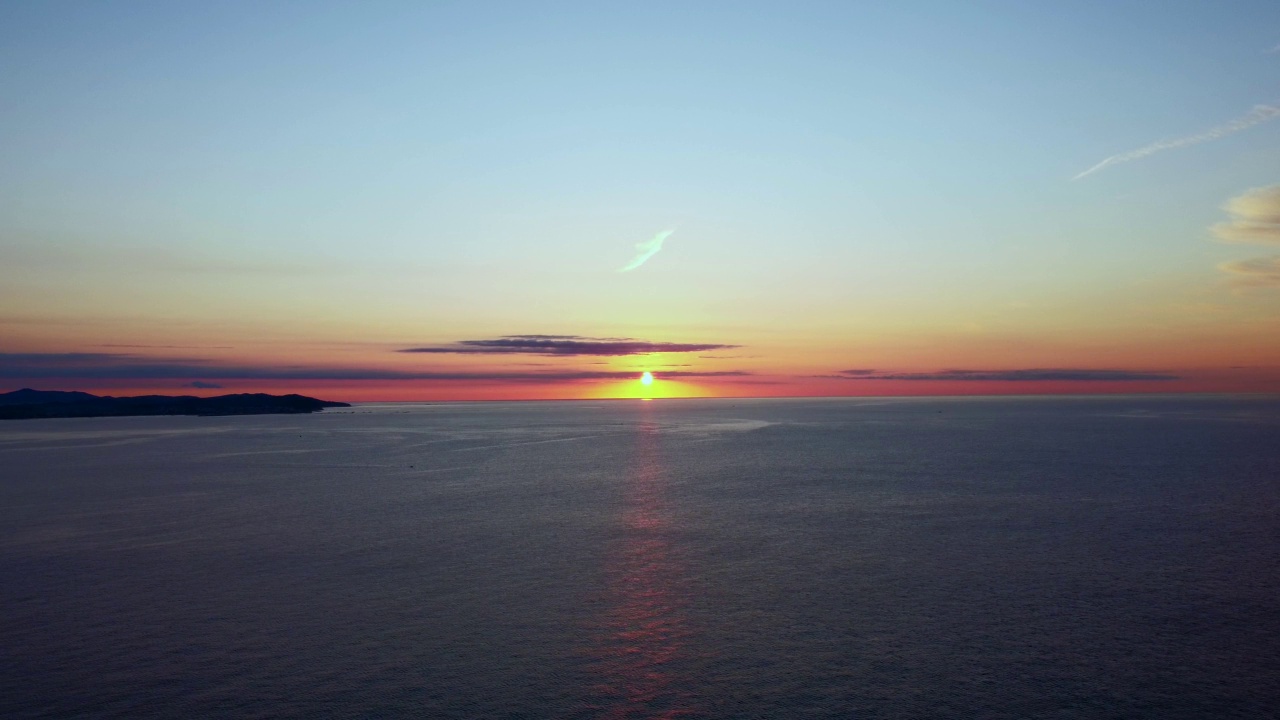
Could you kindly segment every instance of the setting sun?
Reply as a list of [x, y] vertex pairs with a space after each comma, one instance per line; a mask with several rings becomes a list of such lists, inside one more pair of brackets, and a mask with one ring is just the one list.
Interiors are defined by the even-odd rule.
[[652, 372], [645, 371], [642, 376], [640, 380], [642, 384], [647, 386], [652, 384], [655, 381], [651, 373]]

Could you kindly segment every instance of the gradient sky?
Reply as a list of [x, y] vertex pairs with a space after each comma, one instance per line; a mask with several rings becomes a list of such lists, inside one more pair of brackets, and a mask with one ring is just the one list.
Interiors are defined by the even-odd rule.
[[[1260, 2], [878, 3], [320, 3], [0, 3], [0, 387], [206, 394], [291, 390], [333, 399], [467, 399], [698, 395], [836, 395], [1219, 391], [1280, 392], [1280, 3]], [[636, 382], [643, 369], [659, 378], [648, 392]]]

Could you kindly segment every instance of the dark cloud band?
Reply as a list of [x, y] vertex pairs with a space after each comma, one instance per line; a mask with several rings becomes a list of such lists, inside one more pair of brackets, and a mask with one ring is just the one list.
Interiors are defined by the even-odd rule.
[[1038, 369], [990, 370], [946, 370], [928, 373], [899, 373], [860, 369], [839, 371], [839, 374], [825, 377], [850, 380], [948, 381], [1025, 382], [1077, 382], [1166, 381], [1179, 380], [1179, 376], [1156, 372], [1103, 369], [1037, 368]]
[[450, 345], [407, 348], [397, 351], [405, 353], [456, 354], [519, 354], [621, 356], [657, 353], [678, 353], [701, 352], [736, 348], [740, 346], [727, 344], [655, 342], [628, 338], [599, 338], [576, 336], [538, 335], [517, 335], [485, 340], [464, 340]]
[[[355, 381], [401, 380], [546, 383], [635, 379], [640, 371], [585, 371], [573, 370], [540, 372], [484, 371], [421, 371], [367, 368], [232, 365], [192, 359], [157, 359], [121, 354], [93, 353], [0, 353], [0, 378], [27, 379], [103, 379], [197, 380], [201, 382], [236, 380], [340, 380]], [[738, 377], [751, 375], [742, 371], [699, 371], [678, 370], [656, 373], [659, 378], [679, 379], [686, 378]]]

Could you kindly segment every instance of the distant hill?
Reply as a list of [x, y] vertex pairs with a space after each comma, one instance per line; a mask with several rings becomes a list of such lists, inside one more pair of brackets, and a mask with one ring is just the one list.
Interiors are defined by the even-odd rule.
[[248, 394], [234, 394], [205, 398], [190, 396], [167, 396], [157, 395], [126, 397], [96, 396], [88, 393], [22, 389], [0, 395], [0, 419], [175, 415], [217, 416], [226, 415], [287, 414], [310, 413], [330, 407], [350, 407], [347, 403], [326, 401], [295, 394], [280, 396], [260, 393]]
[[26, 388], [0, 395], [0, 406], [57, 403], [79, 402], [98, 399], [98, 397], [85, 392], [47, 391], [42, 391]]

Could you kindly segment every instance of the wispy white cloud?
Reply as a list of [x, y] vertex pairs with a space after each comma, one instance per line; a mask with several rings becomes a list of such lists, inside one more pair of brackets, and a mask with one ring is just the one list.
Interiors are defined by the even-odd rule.
[[[1242, 244], [1280, 245], [1280, 184], [1251, 189], [1229, 200], [1222, 208], [1233, 218], [1228, 222], [1218, 223], [1209, 229], [1222, 242]], [[1233, 276], [1230, 284], [1238, 288], [1259, 287], [1280, 287], [1280, 256], [1270, 256], [1220, 264], [1219, 269]]]
[[651, 257], [661, 250], [664, 240], [675, 231], [668, 230], [657, 233], [652, 239], [635, 244], [637, 255], [625, 266], [617, 272], [628, 272], [641, 266]]
[[1230, 221], [1213, 225], [1211, 230], [1216, 237], [1224, 242], [1252, 244], [1280, 245], [1280, 184], [1252, 189], [1228, 201], [1222, 208], [1233, 217]]
[[1167, 150], [1185, 147], [1221, 138], [1242, 131], [1280, 116], [1280, 107], [1268, 105], [1257, 105], [1248, 113], [1227, 123], [1219, 125], [1201, 133], [1171, 140], [1160, 141], [1135, 150], [1111, 156], [1075, 176], [1072, 180], [1078, 180], [1108, 167], [1140, 159]]

